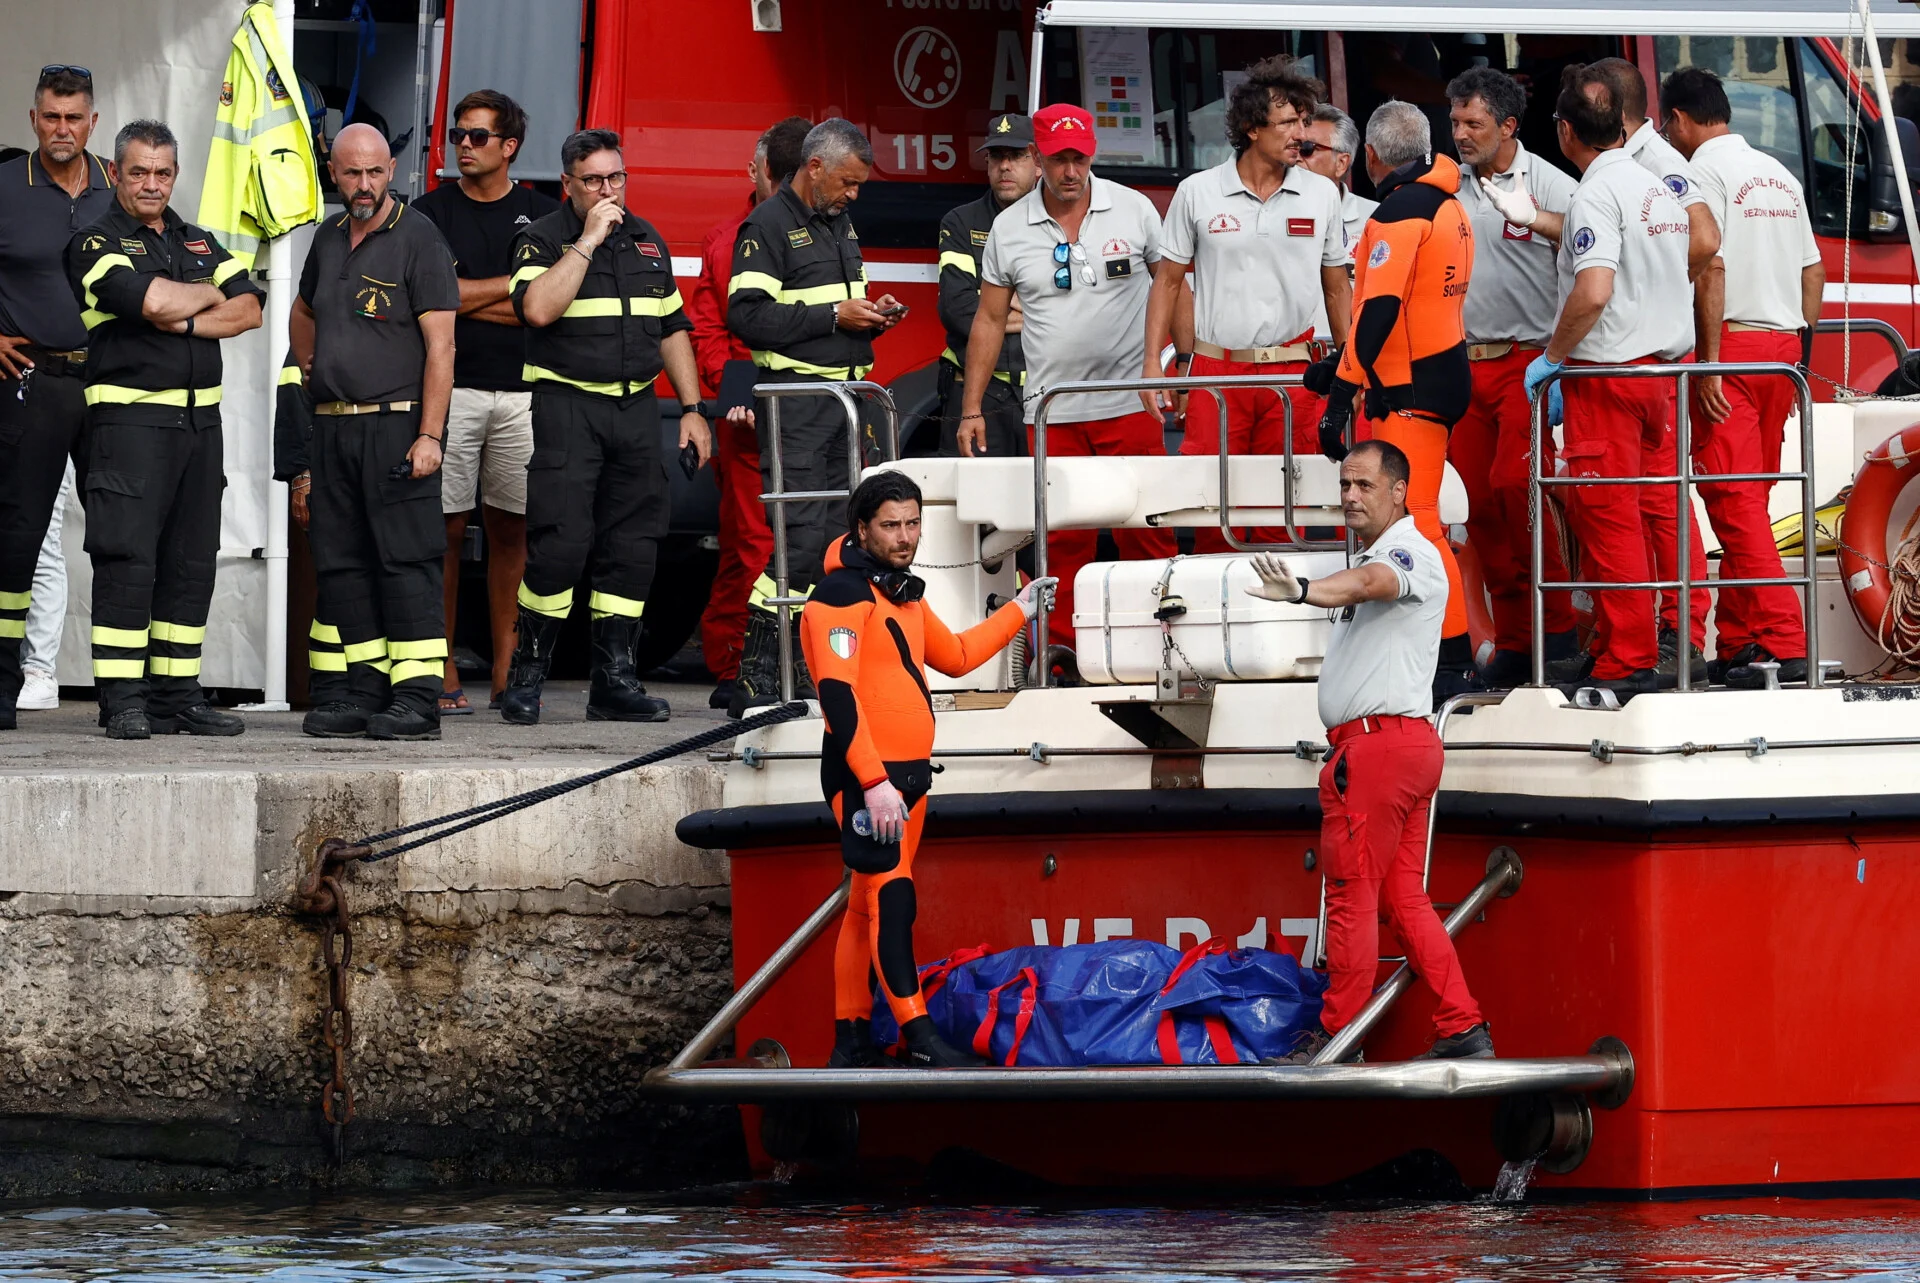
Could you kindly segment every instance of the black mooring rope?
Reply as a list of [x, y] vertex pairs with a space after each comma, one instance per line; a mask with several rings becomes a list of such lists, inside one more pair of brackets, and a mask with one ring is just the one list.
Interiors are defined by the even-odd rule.
[[350, 858], [368, 862], [395, 856], [588, 786], [612, 776], [712, 746], [751, 731], [803, 717], [809, 712], [806, 702], [794, 701], [734, 722], [730, 721], [704, 732], [630, 760], [573, 779], [552, 784], [500, 800], [359, 839], [350, 846], [363, 849], [410, 834], [447, 825], [455, 825], [382, 851], [359, 854]]

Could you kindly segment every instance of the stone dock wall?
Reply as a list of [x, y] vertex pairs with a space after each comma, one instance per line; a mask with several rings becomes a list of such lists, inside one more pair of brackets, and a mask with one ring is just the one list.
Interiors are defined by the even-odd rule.
[[354, 866], [345, 881], [353, 924], [351, 1077], [357, 1118], [345, 1131], [343, 1163], [319, 1114], [320, 1086], [332, 1069], [320, 1039], [325, 982], [318, 925], [290, 909], [307, 857], [321, 837], [381, 830], [553, 782], [608, 763], [570, 757], [564, 764], [435, 763], [427, 768], [84, 770], [9, 775], [0, 789], [0, 1197], [330, 1184], [368, 1186], [464, 1181], [653, 1184], [738, 1176], [745, 1161], [733, 1110], [693, 1110], [640, 1099], [641, 1074], [672, 1055], [731, 991], [726, 858], [679, 844], [672, 827], [687, 812], [719, 804], [718, 769], [685, 762], [625, 775], [397, 859]]

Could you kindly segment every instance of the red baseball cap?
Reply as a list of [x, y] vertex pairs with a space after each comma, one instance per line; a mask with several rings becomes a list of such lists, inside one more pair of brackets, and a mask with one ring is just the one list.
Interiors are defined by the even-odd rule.
[[1066, 150], [1075, 150], [1092, 157], [1096, 148], [1093, 117], [1085, 110], [1072, 104], [1056, 103], [1045, 107], [1034, 113], [1032, 118], [1036, 147], [1043, 155], [1053, 155]]

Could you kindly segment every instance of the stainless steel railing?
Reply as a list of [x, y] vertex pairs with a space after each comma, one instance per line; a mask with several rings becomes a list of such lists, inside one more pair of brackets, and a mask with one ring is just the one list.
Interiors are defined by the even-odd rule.
[[[859, 400], [871, 400], [885, 412], [887, 461], [899, 458], [899, 413], [889, 389], [866, 380], [810, 383], [767, 383], [754, 386], [755, 397], [764, 400], [767, 420], [772, 489], [759, 497], [772, 507], [776, 595], [765, 603], [775, 609], [779, 618], [779, 654], [782, 703], [794, 699], [791, 622], [793, 609], [804, 606], [808, 597], [790, 595], [786, 504], [848, 498], [866, 463]], [[780, 431], [780, 400], [791, 397], [834, 397], [846, 413], [849, 489], [789, 492], [785, 490]]]
[[1821, 319], [1815, 323], [1815, 334], [1836, 334], [1849, 335], [1855, 332], [1870, 333], [1888, 342], [1894, 353], [1897, 362], [1904, 362], [1909, 353], [1909, 347], [1904, 337], [1893, 324], [1883, 319], [1863, 317]]
[[[1688, 652], [1693, 582], [1688, 554], [1693, 530], [1692, 487], [1701, 483], [1798, 481], [1802, 492], [1802, 530], [1813, 531], [1817, 497], [1814, 489], [1812, 396], [1806, 375], [1797, 366], [1776, 362], [1718, 362], [1710, 363], [1571, 367], [1551, 374], [1539, 389], [1532, 413], [1530, 480], [1531, 543], [1532, 685], [1545, 686], [1545, 594], [1550, 591], [1678, 591], [1678, 624], [1682, 637], [1676, 687], [1683, 692], [1692, 689]], [[1671, 476], [1599, 477], [1545, 476], [1541, 466], [1548, 392], [1557, 380], [1593, 378], [1676, 380], [1676, 474]], [[1548, 486], [1622, 486], [1673, 485], [1676, 493], [1676, 579], [1623, 582], [1589, 580], [1545, 581], [1543, 499]], [[1800, 471], [1695, 474], [1691, 468], [1692, 432], [1689, 387], [1693, 377], [1726, 375], [1783, 377], [1791, 380], [1796, 394], [1801, 436]], [[1802, 574], [1777, 577], [1713, 578], [1699, 589], [1795, 584], [1801, 589], [1810, 687], [1825, 685], [1818, 647], [1817, 558], [1810, 547], [1802, 559]]]
[[[1188, 377], [1066, 382], [1047, 389], [1039, 397], [1033, 423], [1035, 577], [1048, 576], [1047, 432], [1050, 409], [1058, 397], [1097, 392], [1171, 392], [1243, 389], [1273, 389], [1283, 394], [1278, 398], [1283, 412], [1283, 513], [1286, 541], [1278, 544], [1243, 543], [1233, 532], [1230, 486], [1230, 453], [1225, 396], [1214, 397], [1218, 420], [1219, 526], [1228, 546], [1239, 551], [1330, 551], [1350, 548], [1349, 541], [1315, 541], [1298, 539], [1295, 506], [1295, 453], [1292, 446], [1293, 408], [1285, 389], [1302, 386], [1301, 374]], [[1043, 652], [1051, 611], [1043, 599], [1036, 621]], [[1044, 662], [1029, 666], [1029, 685], [1045, 685], [1050, 671]]]

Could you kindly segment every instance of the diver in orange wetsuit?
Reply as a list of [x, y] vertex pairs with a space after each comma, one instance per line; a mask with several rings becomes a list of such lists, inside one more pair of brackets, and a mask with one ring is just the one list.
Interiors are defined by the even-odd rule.
[[[956, 636], [922, 601], [925, 583], [909, 571], [921, 536], [921, 492], [904, 473], [889, 471], [868, 476], [849, 499], [849, 535], [827, 551], [824, 574], [801, 615], [801, 642], [823, 711], [822, 786], [840, 828], [843, 859], [854, 875], [835, 955], [836, 1035], [830, 1068], [877, 1067], [890, 1064], [871, 1040], [869, 972], [877, 973], [890, 1007], [903, 1032], [908, 1064], [920, 1067], [979, 1065], [980, 1059], [952, 1048], [936, 1033], [919, 990], [911, 933], [917, 909], [911, 869], [922, 831], [931, 776], [934, 721], [924, 665], [955, 677], [978, 667], [1007, 645], [1037, 612], [1039, 594], [1053, 590], [1054, 578], [1038, 579], [982, 623]], [[872, 821], [869, 835], [856, 833], [852, 818], [864, 808]]]

